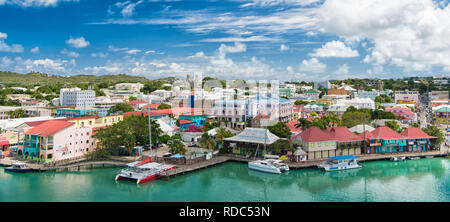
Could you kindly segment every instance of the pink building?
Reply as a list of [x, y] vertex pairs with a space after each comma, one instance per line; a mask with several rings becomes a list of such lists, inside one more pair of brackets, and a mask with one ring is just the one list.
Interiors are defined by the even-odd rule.
[[395, 116], [399, 116], [400, 117], [404, 120], [412, 121], [416, 121], [416, 113], [412, 112], [410, 108], [398, 107], [392, 107], [384, 109], [386, 112], [390, 112], [394, 114]]

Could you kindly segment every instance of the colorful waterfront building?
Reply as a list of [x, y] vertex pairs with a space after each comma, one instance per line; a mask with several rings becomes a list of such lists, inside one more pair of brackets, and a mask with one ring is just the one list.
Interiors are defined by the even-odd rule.
[[382, 126], [377, 128], [371, 132], [366, 132], [359, 135], [363, 139], [365, 134], [367, 148], [365, 148], [365, 153], [369, 154], [380, 153], [390, 153], [405, 152], [407, 147], [407, 138], [399, 134], [390, 128], [386, 126]]
[[448, 120], [450, 113], [450, 106], [442, 106], [442, 107], [433, 111], [433, 118], [437, 124], [444, 124], [444, 125], [448, 124]]
[[195, 126], [199, 127], [203, 127], [207, 118], [209, 116], [202, 112], [198, 112], [196, 113], [191, 113], [183, 114], [179, 115], [179, 120], [189, 120], [194, 122]]
[[40, 160], [45, 162], [66, 159], [83, 156], [84, 154], [93, 150], [96, 146], [96, 142], [92, 135], [92, 128], [87, 127], [77, 128], [74, 122], [70, 122], [65, 120], [49, 120], [37, 125], [25, 132], [24, 142], [22, 146], [18, 148], [18, 155], [29, 159]]
[[301, 147], [301, 149], [305, 151], [308, 155], [307, 159], [312, 160], [323, 159], [336, 156], [336, 139], [326, 131], [319, 128], [315, 126], [313, 126], [298, 134], [292, 137], [292, 143], [297, 145]]
[[362, 153], [361, 152], [363, 145], [363, 139], [358, 136], [352, 132], [347, 128], [347, 127], [343, 126], [341, 127], [337, 127], [329, 128], [328, 131], [329, 135], [336, 140], [336, 156], [354, 155], [358, 155]]
[[419, 128], [409, 128], [404, 130], [401, 134], [401, 135], [405, 137], [407, 141], [407, 151], [412, 152], [422, 151], [437, 150], [439, 149], [439, 144], [435, 143], [437, 142], [437, 138], [432, 136], [430, 136], [423, 131]]

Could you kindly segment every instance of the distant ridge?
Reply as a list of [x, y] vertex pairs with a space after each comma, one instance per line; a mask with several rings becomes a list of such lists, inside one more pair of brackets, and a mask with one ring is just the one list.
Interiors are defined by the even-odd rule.
[[0, 71], [0, 83], [21, 83], [25, 85], [39, 84], [74, 83], [98, 83], [107, 82], [111, 83], [128, 82], [146, 82], [150, 80], [146, 78], [139, 76], [135, 76], [123, 74], [107, 75], [98, 75], [100, 76], [92, 75], [84, 75], [86, 74], [69, 76], [49, 75], [45, 73], [34, 72], [23, 74], [13, 72], [5, 71]]

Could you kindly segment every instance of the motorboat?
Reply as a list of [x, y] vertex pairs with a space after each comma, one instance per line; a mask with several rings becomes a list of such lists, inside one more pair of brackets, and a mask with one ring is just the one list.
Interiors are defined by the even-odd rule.
[[358, 164], [356, 160], [358, 159], [358, 157], [349, 155], [350, 156], [341, 156], [331, 157], [326, 161], [318, 165], [319, 168], [323, 168], [326, 171], [337, 171], [341, 170], [354, 169], [361, 168], [362, 166]]
[[19, 172], [21, 173], [30, 172], [32, 169], [28, 167], [27, 166], [25, 163], [16, 162], [18, 163], [13, 163], [11, 167], [7, 167], [6, 166], [5, 171], [12, 172]]
[[127, 164], [127, 168], [122, 170], [115, 178], [116, 181], [123, 179], [136, 180], [136, 183], [139, 184], [156, 179], [162, 173], [176, 168], [176, 165], [170, 165], [160, 164], [155, 162], [151, 162], [150, 156], [149, 159], [142, 161], [137, 161]]
[[415, 157], [409, 157], [410, 160], [416, 160], [421, 159], [421, 158], [417, 156]]
[[393, 157], [392, 156], [391, 161], [396, 162], [402, 161], [406, 160], [406, 157], [404, 156], [402, 157]]
[[250, 162], [248, 164], [249, 169], [250, 169], [263, 172], [278, 174], [281, 174], [282, 171], [288, 171], [289, 169], [288, 165], [281, 162], [281, 160], [265, 159], [267, 160], [258, 160]]

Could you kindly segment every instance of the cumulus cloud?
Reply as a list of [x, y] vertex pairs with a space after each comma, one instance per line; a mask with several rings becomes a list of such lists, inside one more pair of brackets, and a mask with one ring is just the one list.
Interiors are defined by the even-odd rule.
[[344, 58], [355, 57], [359, 56], [359, 54], [357, 50], [353, 50], [349, 47], [346, 46], [343, 42], [334, 40], [334, 41], [327, 42], [326, 44], [322, 45], [322, 47], [314, 50], [314, 53], [310, 53], [309, 55], [313, 57], [337, 57]]
[[316, 58], [312, 58], [309, 60], [303, 60], [300, 66], [299, 70], [303, 72], [318, 73], [323, 73], [326, 71], [327, 65], [323, 63], [322, 63]]
[[24, 59], [21, 57], [17, 57], [13, 59], [7, 57], [3, 57], [0, 61], [0, 68], [10, 70], [16, 72], [24, 73], [34, 71], [39, 72], [43, 72], [51, 74], [66, 74], [71, 73], [76, 65], [76, 61], [74, 59], [70, 60], [56, 59], [50, 59], [50, 58], [31, 60], [33, 59]]
[[402, 67], [406, 70], [420, 71], [430, 70], [434, 67], [450, 67], [450, 43], [447, 38], [450, 34], [450, 5], [437, 5], [433, 0], [397, 0], [393, 1], [381, 0], [366, 0], [362, 1], [342, 0], [327, 0], [323, 5], [315, 10], [315, 15], [318, 19], [317, 28], [322, 32], [335, 34], [349, 41], [359, 42], [365, 40], [369, 41], [374, 45], [369, 50], [369, 55], [364, 58], [363, 62], [381, 66], [389, 64]]
[[71, 38], [67, 40], [66, 43], [73, 47], [78, 48], [84, 48], [89, 46], [90, 44], [90, 42], [86, 41], [87, 40], [83, 37], [76, 38], [70, 37]]
[[32, 53], [38, 53], [39, 51], [39, 47], [37, 46], [33, 48], [29, 51]]
[[8, 35], [5, 33], [0, 32], [0, 52], [8, 52], [19, 53], [24, 51], [23, 45], [17, 44], [8, 45], [5, 41], [7, 39]]
[[67, 50], [65, 47], [61, 52], [61, 54], [62, 54], [66, 55], [70, 57], [74, 57], [76, 58], [80, 56], [80, 54], [76, 52]]
[[349, 68], [347, 64], [344, 64], [338, 68], [339, 69], [335, 71], [334, 74], [344, 75], [349, 73]]

